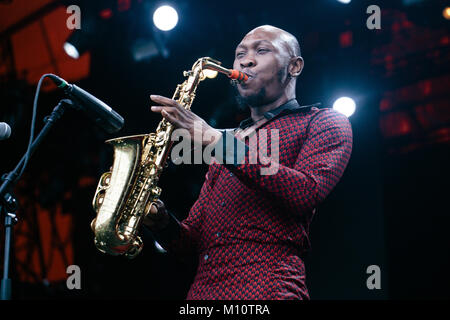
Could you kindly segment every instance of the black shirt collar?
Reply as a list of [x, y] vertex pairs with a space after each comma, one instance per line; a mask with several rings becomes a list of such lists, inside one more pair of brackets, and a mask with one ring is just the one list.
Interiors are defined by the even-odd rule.
[[[300, 106], [295, 98], [288, 101], [284, 104], [272, 110], [265, 112], [263, 116], [268, 120], [271, 120], [281, 114], [309, 110], [310, 108], [319, 106], [322, 103], [317, 103], [310, 105]], [[244, 129], [250, 126], [255, 123], [251, 117], [240, 122], [239, 127], [240, 129]]]

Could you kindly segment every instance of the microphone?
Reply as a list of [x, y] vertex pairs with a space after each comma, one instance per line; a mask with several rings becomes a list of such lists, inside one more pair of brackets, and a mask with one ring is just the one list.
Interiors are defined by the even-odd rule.
[[11, 134], [11, 130], [10, 126], [6, 123], [4, 122], [0, 122], [0, 140], [4, 140], [9, 138]]
[[72, 98], [97, 125], [109, 133], [114, 133], [120, 130], [124, 124], [124, 118], [121, 116], [105, 103], [81, 88], [73, 84], [71, 84], [56, 75], [50, 74], [48, 77], [60, 88], [64, 90], [65, 94]]

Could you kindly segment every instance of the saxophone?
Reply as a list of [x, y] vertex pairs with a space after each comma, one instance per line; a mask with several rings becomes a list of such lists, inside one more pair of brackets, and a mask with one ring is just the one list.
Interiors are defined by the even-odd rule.
[[[165, 165], [172, 145], [171, 136], [174, 128], [166, 119], [162, 119], [154, 133], [115, 138], [105, 141], [114, 147], [114, 159], [113, 164], [109, 172], [105, 172], [100, 179], [92, 203], [97, 216], [91, 223], [91, 227], [95, 234], [94, 241], [96, 246], [101, 252], [113, 255], [124, 255], [129, 258], [135, 258], [141, 251], [144, 245], [139, 233], [143, 219], [150, 211], [151, 205], [158, 200], [161, 194], [161, 189], [158, 185], [158, 181]], [[197, 60], [190, 71], [184, 72], [185, 81], [178, 85], [172, 99], [176, 100], [180, 105], [189, 110], [193, 102], [198, 84], [207, 77], [212, 78], [216, 76], [218, 72], [225, 74], [230, 78], [236, 81], [246, 81], [249, 77], [242, 72], [222, 67], [220, 62], [208, 57], [204, 57]]]

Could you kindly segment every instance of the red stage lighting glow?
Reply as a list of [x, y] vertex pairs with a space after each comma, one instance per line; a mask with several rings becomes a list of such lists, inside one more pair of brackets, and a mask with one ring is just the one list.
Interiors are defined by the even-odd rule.
[[111, 9], [110, 8], [106, 8], [106, 9], [101, 10], [99, 14], [101, 18], [107, 20], [105, 19], [110, 19], [113, 15], [113, 13]]

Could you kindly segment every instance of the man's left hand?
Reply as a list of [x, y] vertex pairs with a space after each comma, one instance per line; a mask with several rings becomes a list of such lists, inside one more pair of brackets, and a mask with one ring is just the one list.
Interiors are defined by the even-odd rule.
[[[189, 131], [191, 140], [195, 143], [206, 145], [217, 142], [221, 136], [221, 132], [207, 124], [206, 121], [201, 118], [191, 111], [184, 108], [175, 100], [165, 97], [157, 95], [151, 95], [150, 97], [152, 101], [158, 104], [151, 107], [151, 111], [159, 113], [168, 121], [177, 128], [185, 129]], [[199, 137], [202, 141], [196, 141]], [[205, 140], [204, 136], [207, 137]]]

